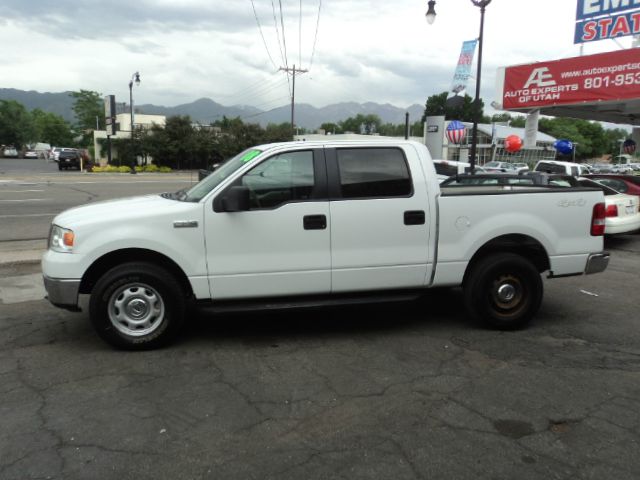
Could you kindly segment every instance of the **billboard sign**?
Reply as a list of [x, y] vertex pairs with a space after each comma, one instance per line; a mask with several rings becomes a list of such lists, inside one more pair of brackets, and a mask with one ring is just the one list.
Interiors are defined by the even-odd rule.
[[591, 102], [614, 101], [640, 98], [640, 48], [631, 49], [546, 62], [508, 67], [505, 70], [503, 93], [503, 109], [535, 108]]
[[115, 95], [109, 95], [104, 97], [104, 102], [106, 130], [108, 136], [115, 135], [116, 133], [116, 106]]
[[640, 0], [578, 0], [574, 38], [575, 44], [622, 37], [632, 35], [640, 34]]
[[451, 92], [455, 93], [456, 95], [465, 90], [470, 76], [474, 56], [477, 43], [477, 40], [464, 41], [463, 43], [459, 59], [455, 72], [451, 88]]

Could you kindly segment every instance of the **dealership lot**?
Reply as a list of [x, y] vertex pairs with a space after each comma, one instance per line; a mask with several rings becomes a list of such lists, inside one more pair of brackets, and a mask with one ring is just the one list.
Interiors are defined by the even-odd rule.
[[[30, 300], [0, 305], [0, 478], [437, 478], [603, 478], [634, 479], [640, 476], [640, 330], [636, 324], [640, 234], [609, 241], [614, 260], [604, 275], [546, 281], [546, 299], [534, 325], [525, 331], [508, 333], [480, 330], [464, 319], [458, 291], [431, 292], [421, 303], [212, 317], [196, 313], [178, 344], [163, 350], [139, 353], [111, 351], [91, 330], [86, 313], [74, 314], [53, 308], [44, 300]], [[1, 277], [37, 276], [38, 265], [4, 267]]]
[[[283, 478], [337, 478], [574, 479], [601, 478], [634, 479], [640, 477], [640, 335], [637, 321], [640, 261], [640, 233], [606, 240], [612, 255], [610, 267], [601, 275], [545, 280], [545, 300], [534, 324], [527, 330], [507, 333], [477, 329], [464, 318], [459, 290], [433, 291], [417, 303], [217, 316], [196, 311], [180, 340], [166, 350], [133, 353], [113, 351], [94, 335], [85, 312], [71, 313], [53, 308], [42, 297], [38, 264], [26, 263], [0, 266], [0, 479], [62, 478], [66, 479]], [[101, 181], [81, 188], [88, 195], [106, 196], [147, 188], [138, 183], [108, 185]], [[49, 179], [37, 198], [68, 199], [71, 188]], [[14, 237], [29, 239], [18, 221], [13, 225]], [[40, 222], [28, 227], [39, 233]], [[159, 185], [159, 192], [173, 186]]]

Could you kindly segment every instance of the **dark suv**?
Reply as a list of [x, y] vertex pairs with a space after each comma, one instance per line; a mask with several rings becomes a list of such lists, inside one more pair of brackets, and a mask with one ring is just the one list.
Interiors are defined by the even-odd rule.
[[59, 170], [74, 168], [80, 169], [80, 159], [81, 157], [79, 152], [75, 150], [69, 150], [67, 151], [60, 151], [58, 159], [58, 166]]

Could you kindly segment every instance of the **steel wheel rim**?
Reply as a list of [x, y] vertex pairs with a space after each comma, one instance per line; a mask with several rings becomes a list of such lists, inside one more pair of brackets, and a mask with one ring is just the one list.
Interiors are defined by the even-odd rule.
[[522, 282], [518, 277], [511, 275], [500, 275], [494, 281], [491, 287], [490, 296], [491, 302], [495, 309], [497, 315], [502, 316], [511, 316], [518, 313], [524, 306], [526, 302], [525, 299], [524, 288]]
[[108, 315], [113, 326], [120, 332], [128, 336], [139, 337], [147, 335], [158, 329], [162, 324], [165, 318], [165, 306], [162, 298], [155, 288], [143, 283], [132, 283], [119, 287], [111, 296], [108, 303]]

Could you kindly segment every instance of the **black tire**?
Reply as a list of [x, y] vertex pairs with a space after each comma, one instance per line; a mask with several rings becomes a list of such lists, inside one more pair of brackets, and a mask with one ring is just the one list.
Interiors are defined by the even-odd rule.
[[148, 263], [133, 262], [120, 265], [108, 271], [97, 281], [90, 298], [90, 320], [98, 335], [109, 344], [119, 349], [134, 350], [146, 350], [163, 346], [175, 338], [184, 322], [186, 307], [186, 294], [171, 273], [160, 267]]
[[62, 165], [58, 164], [58, 168], [60, 172], [62, 169]]
[[530, 261], [519, 255], [510, 253], [490, 254], [474, 264], [463, 285], [465, 307], [469, 316], [490, 328], [505, 330], [513, 330], [522, 328], [528, 325], [539, 308], [542, 300], [543, 292], [543, 285], [541, 276], [537, 269]]

